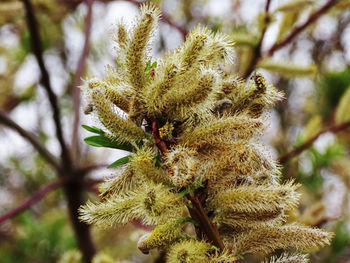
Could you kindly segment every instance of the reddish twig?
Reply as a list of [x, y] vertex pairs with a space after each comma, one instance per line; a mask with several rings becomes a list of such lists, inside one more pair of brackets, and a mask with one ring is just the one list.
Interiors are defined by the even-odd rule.
[[91, 165], [84, 166], [80, 168], [79, 167], [79, 171], [84, 172], [82, 173], [87, 173], [91, 171], [105, 168], [110, 164], [93, 164]]
[[10, 119], [2, 109], [0, 109], [0, 123], [2, 123], [8, 127], [16, 131], [17, 132], [31, 144], [39, 153], [56, 171], [60, 171], [60, 165], [58, 161], [55, 156], [50, 153], [46, 148], [35, 136], [18, 125], [17, 123]]
[[31, 206], [35, 204], [41, 200], [46, 194], [56, 189], [66, 183], [67, 183], [70, 178], [69, 176], [63, 176], [57, 179], [57, 180], [50, 183], [40, 189], [29, 198], [20, 205], [13, 209], [9, 211], [0, 217], [0, 224], [4, 222], [5, 221], [10, 219], [29, 208]]
[[208, 217], [201, 203], [198, 198], [199, 197], [188, 195], [185, 196], [191, 201], [192, 207], [188, 207], [190, 213], [192, 218], [197, 221], [201, 230], [205, 233], [207, 237], [213, 244], [214, 245], [221, 250], [224, 250], [225, 248], [224, 244], [220, 237], [218, 230], [215, 224], [212, 223]]
[[178, 30], [181, 34], [183, 40], [185, 40], [186, 36], [187, 36], [188, 32], [185, 28], [177, 24], [173, 21], [171, 20], [167, 14], [163, 13], [161, 17], [162, 21], [172, 27]]
[[56, 131], [56, 135], [61, 147], [61, 156], [63, 163], [65, 167], [71, 167], [69, 153], [66, 146], [64, 139], [62, 130], [62, 126], [60, 118], [60, 113], [57, 98], [53, 91], [50, 81], [50, 78], [43, 59], [43, 50], [37, 23], [32, 4], [31, 4], [30, 0], [22, 0], [24, 4], [26, 11], [26, 15], [27, 25], [30, 32], [30, 37], [31, 47], [34, 54], [38, 62], [39, 67], [41, 72], [41, 81], [44, 87], [47, 92], [50, 104], [53, 111], [53, 118], [55, 125]]
[[262, 54], [261, 49], [264, 38], [268, 25], [270, 21], [269, 13], [269, 9], [271, 1], [272, 0], [268, 0], [266, 1], [265, 10], [265, 16], [264, 23], [259, 41], [254, 50], [253, 56], [251, 60], [247, 69], [243, 75], [244, 78], [246, 79], [251, 73], [254, 69], [256, 65]]
[[167, 153], [168, 151], [167, 146], [164, 141], [161, 140], [159, 134], [158, 128], [157, 126], [157, 122], [155, 121], [153, 121], [152, 126], [153, 134], [152, 134], [155, 140], [155, 142], [158, 147], [163, 154]]
[[318, 10], [313, 13], [304, 23], [294, 28], [283, 40], [279, 42], [274, 44], [268, 51], [266, 55], [271, 56], [275, 53], [274, 52], [281, 48], [285, 46], [289, 43], [301, 32], [311, 24], [317, 20], [320, 16], [326, 12], [334, 5], [339, 1], [337, 0], [330, 0]]
[[87, 9], [88, 9], [85, 21], [85, 33], [84, 31], [85, 39], [83, 48], [78, 62], [77, 69], [74, 76], [73, 87], [73, 94], [74, 116], [72, 138], [72, 147], [71, 151], [73, 160], [78, 161], [80, 152], [79, 151], [79, 135], [78, 131], [80, 119], [80, 106], [81, 102], [80, 93], [81, 93], [79, 87], [83, 81], [81, 80], [85, 73], [86, 65], [86, 60], [88, 56], [89, 52], [89, 45], [91, 33], [92, 19], [92, 12], [93, 0], [86, 0]]
[[350, 121], [348, 121], [343, 123], [332, 126], [320, 132], [314, 136], [298, 147], [297, 147], [291, 151], [281, 156], [278, 160], [280, 163], [284, 163], [291, 159], [292, 158], [298, 155], [302, 152], [308, 148], [323, 134], [329, 132], [336, 133], [346, 129], [346, 128], [350, 127]]
[[[192, 206], [187, 206], [191, 216], [199, 225], [199, 231], [205, 234], [209, 241], [214, 245], [221, 250], [224, 250], [225, 247], [223, 242], [221, 239], [216, 225], [211, 222], [198, 197], [194, 195], [186, 194], [186, 198], [191, 201]], [[159, 133], [156, 121], [152, 121], [152, 134], [155, 140], [157, 146], [161, 152], [163, 154], [168, 152], [168, 148], [164, 141], [163, 142], [159, 136]]]

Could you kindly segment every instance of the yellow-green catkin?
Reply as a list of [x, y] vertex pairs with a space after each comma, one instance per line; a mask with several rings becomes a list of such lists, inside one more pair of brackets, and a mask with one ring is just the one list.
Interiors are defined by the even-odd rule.
[[102, 91], [96, 89], [92, 91], [91, 97], [95, 107], [96, 107], [97, 114], [100, 120], [105, 127], [110, 131], [112, 135], [116, 136], [118, 140], [122, 142], [125, 141], [132, 142], [136, 140], [142, 140], [145, 136], [144, 131], [139, 127], [129, 120], [123, 118], [119, 116], [114, 112], [111, 104], [106, 98], [106, 97]]
[[177, 220], [172, 220], [162, 225], [158, 225], [151, 233], [146, 234], [139, 240], [138, 244], [138, 248], [144, 253], [148, 253], [150, 249], [159, 248], [164, 248], [169, 246], [176, 241], [181, 238], [181, 235], [183, 235], [182, 227], [185, 222], [181, 219]]
[[134, 29], [133, 34], [130, 41], [129, 46], [126, 52], [126, 62], [125, 66], [128, 71], [129, 80], [135, 89], [139, 91], [143, 89], [145, 85], [146, 81], [144, 69], [145, 69], [149, 42], [152, 36], [153, 31], [158, 22], [160, 13], [159, 9], [153, 6], [149, 5], [143, 5], [141, 8], [141, 15], [138, 20]]
[[208, 256], [207, 254], [211, 247], [212, 246], [208, 243], [203, 241], [199, 241], [191, 239], [187, 240], [185, 240], [181, 242], [177, 243], [170, 248], [170, 252], [168, 253], [167, 260], [170, 263], [189, 263], [194, 262], [192, 263], [208, 262]]

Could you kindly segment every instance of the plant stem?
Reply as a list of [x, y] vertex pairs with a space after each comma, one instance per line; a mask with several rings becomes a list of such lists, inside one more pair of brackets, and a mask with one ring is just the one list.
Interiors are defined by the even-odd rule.
[[335, 125], [332, 126], [320, 132], [311, 138], [301, 145], [297, 147], [291, 151], [279, 157], [278, 161], [280, 162], [278, 163], [284, 163], [296, 156], [308, 148], [323, 134], [329, 132], [336, 133], [346, 129], [346, 128], [350, 127], [350, 120], [346, 122]]
[[[207, 214], [197, 196], [193, 196], [186, 194], [187, 199], [191, 201], [192, 206], [187, 206], [191, 216], [199, 225], [199, 229], [202, 234], [203, 232], [210, 242], [222, 251], [225, 247], [223, 242], [220, 237], [218, 230], [215, 224], [211, 222]], [[168, 148], [164, 141], [163, 142], [159, 136], [159, 133], [156, 121], [152, 121], [152, 127], [153, 131], [152, 134], [158, 147], [162, 154], [168, 153]]]
[[287, 35], [283, 40], [273, 45], [268, 51], [268, 56], [273, 56], [274, 52], [290, 43], [296, 36], [306, 28], [315, 21], [323, 14], [329, 10], [332, 6], [336, 4], [339, 0], [330, 0], [325, 4], [318, 10], [311, 15], [310, 16], [304, 23], [294, 28], [294, 30]]
[[0, 109], [0, 123], [1, 123], [14, 130], [17, 132], [31, 144], [39, 153], [55, 170], [59, 172], [61, 169], [60, 164], [55, 156], [50, 153], [47, 149], [33, 134], [28, 131], [27, 131], [17, 124], [17, 123], [10, 119], [2, 109]]
[[69, 176], [63, 176], [41, 188], [29, 198], [21, 204], [15, 208], [0, 216], [0, 224], [14, 217], [27, 209], [38, 202], [48, 193], [56, 189], [62, 185], [68, 182], [70, 178]]
[[251, 74], [255, 67], [261, 57], [261, 48], [262, 44], [268, 25], [270, 21], [269, 13], [269, 9], [271, 1], [272, 0], [268, 0], [266, 1], [265, 10], [265, 16], [261, 34], [260, 39], [254, 50], [253, 56], [251, 60], [247, 69], [243, 75], [244, 80], [245, 79]]
[[53, 118], [55, 125], [57, 138], [61, 147], [61, 156], [63, 163], [65, 167], [71, 167], [70, 158], [69, 151], [68, 151], [64, 140], [61, 121], [60, 118], [60, 113], [57, 98], [53, 91], [50, 81], [50, 78], [48, 72], [44, 63], [43, 54], [43, 50], [38, 28], [38, 26], [33, 7], [30, 0], [22, 0], [24, 4], [26, 11], [26, 15], [27, 25], [30, 33], [30, 37], [31, 47], [34, 54], [37, 60], [41, 73], [41, 81], [48, 95], [48, 97], [53, 113]]
[[221, 250], [224, 250], [225, 248], [224, 244], [220, 237], [218, 230], [215, 224], [211, 222], [206, 213], [202, 205], [197, 196], [192, 196], [188, 194], [188, 195], [185, 196], [191, 201], [192, 207], [188, 207], [189, 210], [192, 218], [197, 221], [201, 230], [202, 230], [210, 241], [212, 241], [213, 245], [214, 245]]

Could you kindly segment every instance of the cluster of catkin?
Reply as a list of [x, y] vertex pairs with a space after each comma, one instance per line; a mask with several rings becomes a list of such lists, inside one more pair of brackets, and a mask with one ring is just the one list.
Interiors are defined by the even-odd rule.
[[121, 21], [116, 32], [119, 56], [117, 68], [108, 67], [107, 76], [101, 81], [92, 79], [84, 91], [89, 102], [87, 111], [94, 113], [105, 128], [106, 136], [120, 143], [131, 143], [135, 149], [122, 173], [100, 185], [101, 201], [97, 203], [89, 202], [80, 210], [82, 220], [103, 227], [120, 226], [138, 218], [146, 224], [154, 226], [154, 230], [140, 239], [138, 246], [143, 253], [156, 248], [167, 252], [167, 262], [233, 262], [248, 253], [268, 255], [279, 249], [289, 251], [278, 258], [272, 258], [270, 262], [307, 262], [306, 256], [295, 251], [307, 252], [329, 243], [331, 233], [293, 223], [286, 224], [287, 214], [297, 207], [299, 195], [296, 191], [298, 185], [292, 182], [279, 183], [280, 169], [256, 138], [263, 133], [267, 121], [264, 112], [283, 96], [271, 85], [267, 85], [260, 73], [255, 73], [247, 83], [236, 77], [225, 73], [224, 67], [233, 62], [233, 43], [227, 35], [214, 32], [199, 26], [190, 33], [180, 47], [155, 61], [149, 56], [152, 37], [159, 21], [160, 11], [152, 5], [143, 5], [137, 19], [131, 29]]

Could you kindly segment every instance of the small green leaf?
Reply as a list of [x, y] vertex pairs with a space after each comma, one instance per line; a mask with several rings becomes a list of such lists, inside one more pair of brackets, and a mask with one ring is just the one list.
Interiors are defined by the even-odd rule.
[[193, 191], [192, 190], [191, 188], [186, 188], [188, 189], [185, 189], [178, 193], [179, 196], [182, 197], [183, 197], [189, 193]]
[[114, 168], [121, 165], [128, 163], [130, 160], [130, 155], [128, 156], [126, 156], [117, 160], [108, 166], [106, 167], [109, 168]]
[[144, 70], [144, 72], [148, 72], [151, 68], [151, 60], [148, 60], [148, 61]]
[[110, 140], [110, 139], [101, 135], [97, 136], [93, 136], [85, 138], [84, 141], [88, 144], [92, 146], [99, 147], [105, 147], [118, 149], [127, 151], [131, 152], [135, 149], [134, 148], [130, 143], [122, 143]]
[[91, 127], [86, 125], [82, 125], [83, 128], [88, 131], [94, 133], [102, 135], [104, 134], [104, 131], [94, 126]]

